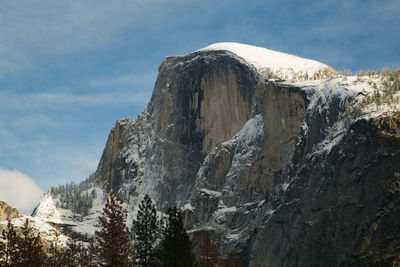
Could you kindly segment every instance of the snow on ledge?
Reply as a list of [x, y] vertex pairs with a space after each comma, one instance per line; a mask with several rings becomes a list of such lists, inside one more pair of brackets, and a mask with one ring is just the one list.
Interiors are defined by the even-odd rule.
[[201, 188], [201, 190], [200, 188], [201, 192], [216, 198], [222, 197], [220, 196], [222, 195], [221, 192], [216, 191], [207, 189], [205, 188]]
[[184, 212], [186, 210], [193, 211], [194, 209], [194, 207], [189, 203], [187, 203], [181, 208]]

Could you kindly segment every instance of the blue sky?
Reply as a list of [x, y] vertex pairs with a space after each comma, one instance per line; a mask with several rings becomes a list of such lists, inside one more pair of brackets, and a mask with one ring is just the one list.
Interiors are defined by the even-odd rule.
[[49, 186], [82, 180], [95, 170], [105, 144], [108, 133], [117, 119], [125, 117], [134, 118], [149, 101], [157, 74], [158, 66], [166, 56], [185, 54], [216, 42], [229, 41], [247, 43], [322, 61], [338, 70], [350, 69], [354, 71], [387, 67], [398, 68], [400, 60], [400, 0], [378, 1], [312, 1], [283, 0], [279, 1], [227, 1], [154, 0], [74, 1], [54, 0], [28, 1], [2, 0], [0, 4], [0, 179], [5, 187], [12, 179], [6, 173], [19, 173], [31, 179], [44, 192]]

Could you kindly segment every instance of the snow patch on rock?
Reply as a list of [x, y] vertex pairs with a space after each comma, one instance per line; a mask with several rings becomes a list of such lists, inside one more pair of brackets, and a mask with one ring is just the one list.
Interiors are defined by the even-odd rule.
[[310, 79], [316, 79], [329, 76], [335, 73], [333, 69], [327, 65], [314, 60], [302, 58], [297, 56], [271, 50], [264, 48], [239, 43], [229, 42], [223, 42], [221, 43], [216, 43], [201, 49], [197, 51], [206, 51], [219, 50], [228, 51], [240, 57], [256, 68], [258, 72], [266, 76], [272, 75], [280, 79], [287, 80]]

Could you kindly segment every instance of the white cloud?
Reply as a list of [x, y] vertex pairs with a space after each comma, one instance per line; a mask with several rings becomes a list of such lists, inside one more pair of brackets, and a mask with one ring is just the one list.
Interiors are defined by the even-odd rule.
[[38, 186], [34, 183], [32, 179], [17, 170], [12, 170], [0, 169], [0, 200], [6, 201], [7, 203], [16, 208], [20, 211], [24, 212], [32, 210], [38, 203], [42, 192]]

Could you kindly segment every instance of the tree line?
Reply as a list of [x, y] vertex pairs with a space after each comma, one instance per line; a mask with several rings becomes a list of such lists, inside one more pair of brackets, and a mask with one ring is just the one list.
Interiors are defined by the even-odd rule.
[[81, 182], [77, 184], [73, 182], [68, 183], [55, 187], [54, 186], [50, 187], [50, 192], [53, 197], [59, 199], [59, 202], [57, 202], [57, 207], [65, 209], [71, 209], [74, 213], [78, 213], [84, 216], [88, 215], [89, 209], [92, 208], [93, 203], [93, 199], [96, 198], [96, 192], [93, 185], [95, 179], [95, 175], [93, 172], [89, 177], [85, 179]]
[[123, 206], [123, 202], [112, 192], [108, 197], [99, 220], [100, 230], [95, 232], [94, 237], [90, 238], [88, 244], [84, 244], [73, 238], [68, 241], [66, 245], [60, 245], [59, 233], [53, 242], [45, 245], [39, 233], [31, 227], [28, 218], [19, 232], [9, 220], [1, 233], [0, 248], [0, 266], [22, 266], [26, 267], [47, 266], [55, 267], [62, 266], [113, 266], [117, 267], [134, 266], [151, 267], [155, 266], [172, 267], [242, 267], [242, 262], [235, 252], [231, 252], [228, 259], [223, 260], [218, 256], [218, 251], [210, 233], [205, 232], [198, 256], [193, 253], [191, 242], [183, 224], [183, 218], [180, 210], [175, 207], [168, 209], [165, 216], [159, 218], [154, 203], [147, 194], [139, 205], [139, 209], [136, 217], [133, 221], [131, 229], [126, 226], [127, 211]]
[[[400, 97], [398, 93], [400, 92], [400, 68], [395, 69], [383, 68], [384, 69], [375, 71], [369, 70], [368, 71], [360, 70], [357, 74], [357, 79], [353, 81], [353, 85], [365, 81], [374, 89], [372, 93], [368, 93], [363, 90], [364, 96], [361, 101], [355, 102], [352, 105], [347, 99], [345, 103], [345, 112], [339, 114], [340, 117], [345, 118], [350, 122], [355, 118], [360, 116], [364, 113], [363, 109], [368, 106], [377, 110], [382, 106], [387, 106], [394, 109], [400, 102]], [[347, 81], [346, 76], [351, 76], [352, 74], [350, 70], [345, 70], [347, 71], [340, 72]], [[376, 79], [380, 78], [380, 83], [376, 84]]]

